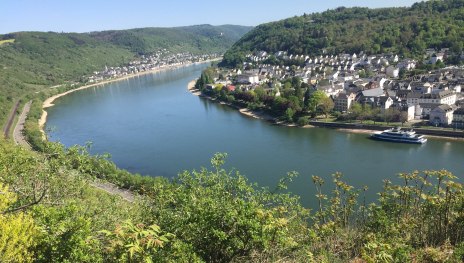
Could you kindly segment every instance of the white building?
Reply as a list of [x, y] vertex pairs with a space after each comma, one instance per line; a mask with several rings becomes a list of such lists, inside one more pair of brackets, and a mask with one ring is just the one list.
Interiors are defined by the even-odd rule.
[[456, 108], [453, 104], [453, 106], [443, 104], [433, 109], [430, 113], [430, 120], [429, 120], [432, 125], [449, 125], [452, 123], [453, 119], [453, 114]]
[[337, 95], [334, 100], [334, 110], [342, 112], [346, 112], [350, 108], [354, 101], [356, 97], [357, 96], [353, 93], [347, 94], [343, 92]]
[[456, 103], [456, 95], [453, 91], [447, 90], [445, 91], [439, 91], [441, 92], [431, 94], [431, 93], [424, 94], [416, 92], [412, 92], [408, 94], [407, 99], [407, 104], [417, 105], [422, 103], [439, 105], [441, 104], [452, 105]]
[[388, 66], [390, 67], [387, 67], [386, 71], [386, 75], [393, 78], [397, 78], [399, 75], [399, 68], [392, 66]]
[[259, 83], [259, 75], [257, 74], [242, 74], [237, 76], [237, 82], [241, 84], [255, 84]]

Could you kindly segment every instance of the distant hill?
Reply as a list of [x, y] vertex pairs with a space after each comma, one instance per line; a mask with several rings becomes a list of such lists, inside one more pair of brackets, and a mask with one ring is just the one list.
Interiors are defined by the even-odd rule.
[[341, 7], [321, 13], [300, 16], [258, 26], [242, 38], [225, 54], [222, 65], [232, 67], [241, 63], [247, 53], [261, 50], [273, 53], [279, 51], [287, 51], [294, 54], [320, 55], [324, 50], [328, 53], [337, 54], [341, 52], [353, 53], [362, 51], [372, 54], [384, 52], [396, 52], [403, 55], [416, 55], [421, 54], [428, 48], [451, 48], [457, 51], [462, 51], [464, 40], [464, 0], [447, 0], [441, 1], [434, 0], [415, 4], [408, 8], [389, 8], [373, 9], [356, 7], [352, 8]]
[[133, 59], [136, 55], [150, 53], [164, 48], [173, 52], [190, 52], [194, 54], [205, 53], [223, 53], [242, 36], [251, 29], [251, 27], [230, 25], [217, 26], [205, 25], [170, 28], [151, 28], [83, 33], [27, 32], [22, 32], [0, 35], [0, 121], [3, 122], [14, 101], [22, 96], [62, 82], [68, 80], [77, 80], [80, 76], [102, 69], [105, 65], [114, 66], [126, 63]]
[[217, 26], [205, 25], [198, 25], [194, 26], [171, 28], [145, 28], [117, 31], [106, 31], [89, 33], [91, 37], [100, 40], [111, 43], [118, 46], [125, 47], [133, 52], [140, 53], [147, 53], [160, 48], [166, 48], [172, 51], [181, 52], [188, 51], [194, 53], [202, 53], [225, 52], [227, 48], [231, 47], [236, 41], [252, 28], [249, 27], [230, 25]]

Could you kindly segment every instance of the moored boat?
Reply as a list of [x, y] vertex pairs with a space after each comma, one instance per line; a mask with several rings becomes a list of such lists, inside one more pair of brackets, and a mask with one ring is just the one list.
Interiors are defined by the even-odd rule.
[[422, 135], [416, 134], [413, 130], [405, 131], [401, 130], [401, 128], [390, 128], [392, 129], [388, 129], [381, 132], [377, 132], [371, 135], [371, 138], [377, 140], [396, 142], [406, 143], [421, 144], [427, 142], [427, 138], [426, 138]]

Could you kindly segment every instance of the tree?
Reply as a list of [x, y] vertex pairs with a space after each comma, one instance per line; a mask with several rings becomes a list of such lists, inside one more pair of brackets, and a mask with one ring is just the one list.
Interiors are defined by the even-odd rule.
[[22, 212], [9, 213], [10, 206], [18, 200], [15, 194], [10, 192], [8, 187], [0, 183], [0, 258], [0, 262], [32, 262], [33, 258], [32, 248], [34, 244], [34, 239], [38, 231], [31, 216]]
[[399, 71], [399, 79], [403, 79], [406, 75], [406, 69], [405, 68], [401, 68]]
[[84, 207], [74, 204], [54, 207], [49, 207], [41, 205], [34, 208], [34, 217], [37, 218], [37, 224], [42, 228], [36, 239], [35, 254], [35, 262], [43, 263], [50, 262], [97, 262], [101, 259], [99, 242], [94, 238], [92, 228], [92, 221], [90, 217], [83, 216]]
[[372, 106], [369, 104], [363, 104], [362, 107], [361, 111], [358, 115], [357, 119], [361, 121], [361, 124], [364, 120], [368, 119], [371, 119], [372, 115]]
[[204, 89], [205, 85], [214, 83], [214, 69], [210, 67], [209, 67], [202, 72], [200, 77], [197, 81], [194, 87], [200, 90]]
[[363, 109], [361, 104], [357, 102], [356, 102], [352, 104], [349, 110], [350, 119], [358, 119], [358, 115], [359, 117], [362, 113]]
[[293, 122], [293, 118], [295, 114], [295, 111], [291, 108], [287, 108], [287, 110], [285, 112], [285, 117], [286, 121], [291, 122]]
[[302, 109], [302, 107], [303, 101], [301, 100], [296, 96], [290, 96], [288, 99], [289, 104], [288, 107], [294, 109], [292, 110], [296, 113], [301, 111]]
[[263, 87], [262, 86], [258, 86], [258, 87], [254, 89], [255, 94], [256, 94], [259, 101], [263, 101], [266, 95], [266, 93]]
[[385, 110], [384, 115], [385, 120], [387, 123], [387, 124], [391, 122], [398, 121], [399, 121], [400, 113], [400, 111], [398, 109], [394, 108], [390, 108]]
[[311, 88], [308, 86], [305, 91], [304, 96], [304, 109], [307, 110], [308, 110], [310, 106], [309, 107], [311, 95], [312, 91], [311, 93]]
[[323, 99], [327, 97], [327, 96], [323, 91], [317, 90], [311, 94], [308, 105], [308, 111], [314, 114], [316, 114], [317, 109], [318, 107], [321, 103]]
[[332, 111], [335, 105], [332, 99], [328, 97], [323, 97], [318, 107], [319, 110], [324, 114], [327, 119], [328, 117], [328, 113]]
[[435, 65], [435, 68], [444, 68], [445, 66], [445, 65], [440, 59], [438, 60], [437, 61]]
[[401, 111], [399, 118], [400, 118], [400, 122], [401, 122], [403, 126], [404, 124], [404, 123], [408, 122], [408, 112], [406, 111]]
[[289, 104], [287, 99], [279, 96], [277, 97], [275, 97], [271, 106], [271, 110], [276, 114], [278, 115], [282, 115], [287, 109]]

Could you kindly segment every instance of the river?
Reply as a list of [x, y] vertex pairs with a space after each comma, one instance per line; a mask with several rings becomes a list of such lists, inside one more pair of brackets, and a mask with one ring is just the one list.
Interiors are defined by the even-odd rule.
[[461, 177], [464, 173], [464, 141], [430, 138], [425, 145], [396, 144], [369, 140], [367, 134], [358, 134], [323, 128], [293, 128], [274, 125], [245, 116], [230, 108], [192, 95], [186, 88], [188, 82], [197, 77], [207, 65], [203, 64], [142, 76], [72, 93], [55, 101], [55, 106], [48, 109], [47, 133], [51, 141], [59, 141], [68, 146], [92, 142], [91, 153], [110, 153], [114, 162], [121, 168], [144, 175], [173, 177], [181, 171], [210, 167], [209, 159], [217, 152], [228, 152], [226, 168], [238, 170], [252, 182], [273, 188], [281, 177], [290, 171], [296, 170], [301, 175], [289, 186], [289, 191], [300, 195], [305, 206], [313, 206], [314, 187], [311, 181], [311, 175], [317, 175], [329, 180], [332, 173], [342, 172], [347, 183], [360, 187], [366, 185], [370, 188], [369, 195], [371, 200], [381, 188], [383, 179], [395, 180], [397, 173], [428, 169], [446, 169]]

